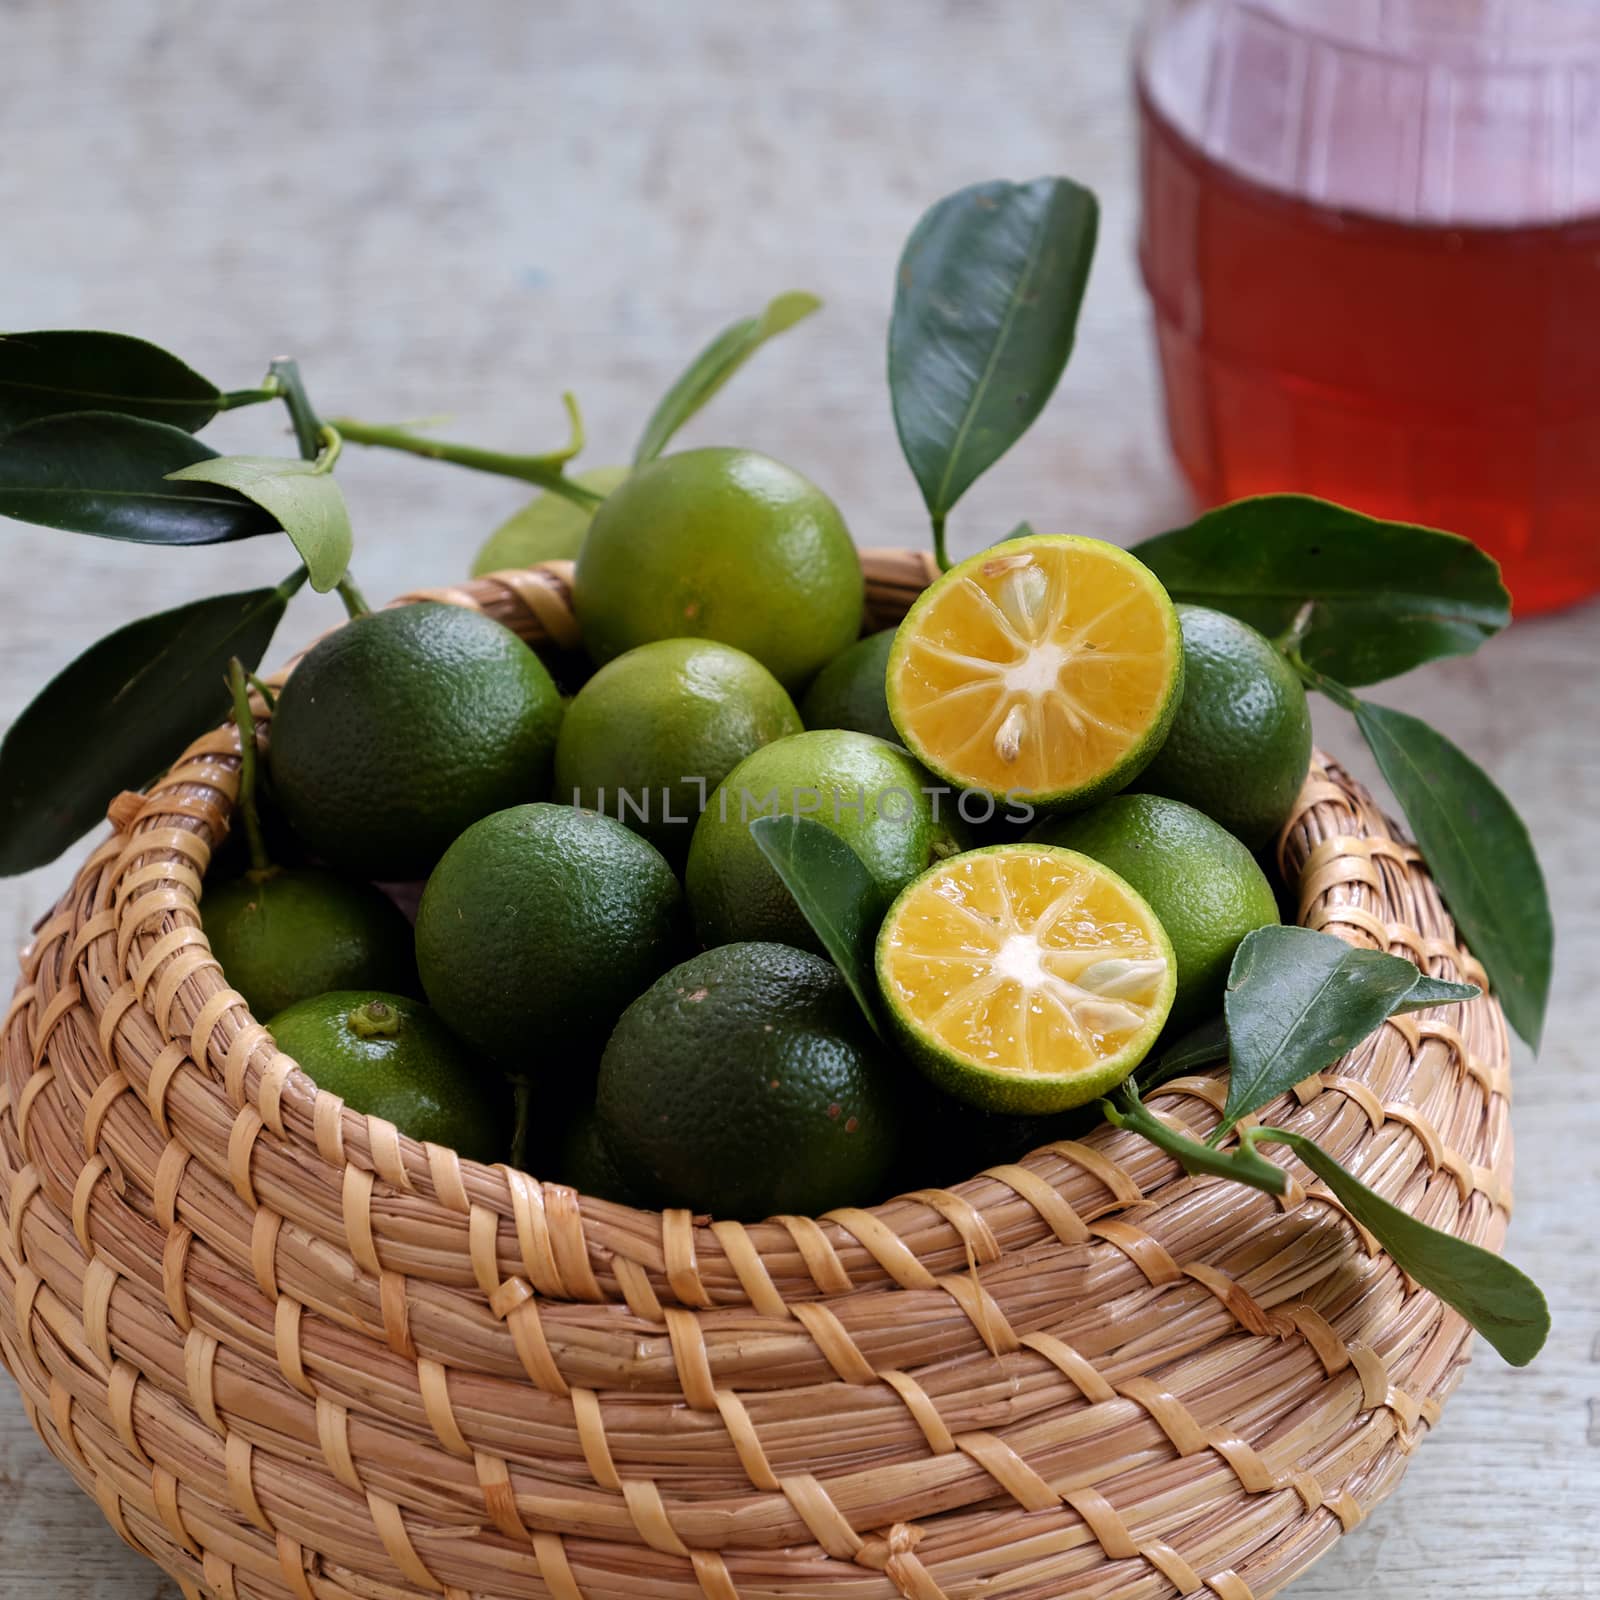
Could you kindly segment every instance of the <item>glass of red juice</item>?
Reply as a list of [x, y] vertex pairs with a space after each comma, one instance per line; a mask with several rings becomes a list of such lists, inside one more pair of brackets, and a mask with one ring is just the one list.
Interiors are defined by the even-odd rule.
[[1519, 615], [1565, 605], [1600, 591], [1600, 5], [1588, 0], [1170, 0], [1157, 6], [1138, 51], [1142, 204], [1139, 259], [1154, 306], [1171, 444], [1196, 494], [1207, 504], [1272, 490], [1313, 493], [1373, 514], [1465, 533], [1500, 560]]

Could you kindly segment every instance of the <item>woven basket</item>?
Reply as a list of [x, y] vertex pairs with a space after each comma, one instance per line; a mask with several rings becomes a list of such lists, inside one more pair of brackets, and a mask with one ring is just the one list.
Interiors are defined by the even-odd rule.
[[[28, 949], [0, 1051], [0, 1345], [36, 1428], [124, 1539], [176, 1577], [186, 1596], [366, 1600], [429, 1594], [562, 1600], [930, 1600], [1269, 1596], [1390, 1491], [1468, 1359], [1469, 1329], [1376, 1250], [1302, 1167], [1282, 1202], [1222, 1181], [1187, 1178], [1152, 1145], [1105, 1127], [940, 1191], [754, 1226], [631, 1210], [417, 1143], [317, 1092], [228, 988], [201, 932], [195, 900], [237, 790], [237, 741], [230, 725], [198, 741], [150, 791], [112, 806], [114, 826]], [[1501, 1011], [1489, 998], [1399, 1018], [1271, 1109], [1418, 1217], [1492, 1248], [1501, 1243], [1509, 1204], [1508, 1049]], [[1481, 984], [1419, 858], [1340, 769], [1318, 757], [1278, 852], [1303, 922]], [[543, 649], [577, 644], [560, 564], [428, 596], [485, 609]], [[892, 621], [931, 575], [921, 555], [867, 552], [871, 621]], [[1153, 1107], [1197, 1133], [1214, 1124], [1224, 1084], [1208, 1072], [1167, 1085]]]

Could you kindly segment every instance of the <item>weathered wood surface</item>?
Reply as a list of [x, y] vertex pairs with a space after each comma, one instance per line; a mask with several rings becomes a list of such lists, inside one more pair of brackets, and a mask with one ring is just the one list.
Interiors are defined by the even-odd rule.
[[[596, 461], [624, 458], [655, 396], [711, 331], [785, 286], [819, 290], [827, 313], [764, 353], [685, 438], [750, 443], [794, 462], [837, 496], [863, 543], [921, 540], [917, 495], [896, 450], [884, 386], [882, 345], [896, 250], [922, 203], [962, 181], [1067, 168], [1104, 198], [1103, 241], [1070, 378], [1033, 435], [965, 503], [953, 521], [955, 547], [970, 550], [1016, 521], [1130, 539], [1178, 521], [1185, 505], [1164, 449], [1146, 316], [1132, 260], [1134, 151], [1128, 95], [1128, 0], [1000, 4], [822, 0], [780, 9], [709, 0], [435, 6], [422, 0], [218, 7], [14, 0], [0, 5], [1, 319], [7, 326], [112, 326], [167, 342], [227, 387], [252, 383], [271, 355], [293, 351], [325, 409], [388, 419], [450, 413], [453, 435], [514, 448], [557, 441], [562, 387], [580, 392]], [[1441, 725], [1487, 764], [1529, 818], [1552, 880], [1561, 938], [1551, 1021], [1541, 1059], [1517, 1058], [1518, 1207], [1510, 1248], [1551, 1293], [1556, 1331], [1537, 1366], [1517, 1374], [1484, 1351], [1394, 1498], [1292, 1589], [1298, 1600], [1577, 1600], [1600, 1596], [1600, 1113], [1592, 1051], [1600, 1032], [1600, 864], [1591, 812], [1600, 781], [1595, 725], [1600, 609], [1515, 627], [1476, 659], [1429, 670], [1383, 693]], [[116, 621], [214, 589], [277, 579], [291, 562], [273, 542], [173, 555], [5, 525], [0, 530], [0, 726], [46, 676]], [[0, 1592], [10, 1600], [176, 1600], [177, 1588], [124, 1548], [37, 1443], [10, 1388], [0, 1384]], [[520, 501], [515, 485], [354, 450], [342, 473], [358, 523], [358, 573], [374, 598], [462, 574], [477, 541]], [[66, 878], [65, 864], [0, 886], [0, 940], [14, 948]], [[273, 447], [279, 418], [240, 414], [217, 431], [231, 447]], [[297, 605], [278, 655], [334, 618], [329, 601]], [[1322, 742], [1348, 756], [1354, 732], [1337, 712], [1320, 718]]]

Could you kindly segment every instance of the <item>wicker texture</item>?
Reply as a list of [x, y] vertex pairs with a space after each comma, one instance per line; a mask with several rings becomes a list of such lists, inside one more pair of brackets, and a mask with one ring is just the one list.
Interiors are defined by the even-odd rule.
[[[748, 1225], [634, 1211], [417, 1143], [317, 1092], [230, 991], [201, 934], [195, 899], [237, 790], [237, 738], [227, 727], [199, 740], [145, 797], [124, 796], [68, 894], [37, 930], [0, 1041], [0, 1348], [40, 1433], [124, 1538], [176, 1576], [188, 1597], [385, 1600], [423, 1594], [565, 1600], [933, 1600], [1270, 1596], [1391, 1489], [1469, 1357], [1466, 1324], [1404, 1278], [1300, 1167], [1284, 1201], [1182, 1172], [1148, 1143], [1105, 1127], [946, 1189], [919, 1191], [874, 1208]], [[1498, 1248], [1510, 1206], [1509, 1050], [1499, 1006], [1486, 999], [1398, 1018], [1263, 1115], [1309, 1133], [1382, 1193], [1433, 1224]], [[1349, 778], [1319, 756], [1279, 850], [1304, 923], [1481, 984], [1418, 857]], [[554, 565], [431, 595], [484, 608], [541, 646], [576, 643], [563, 567]], [[876, 625], [895, 618], [930, 575], [922, 555], [868, 551], [869, 610]], [[1198, 1134], [1214, 1125], [1224, 1088], [1214, 1071], [1168, 1084], [1152, 1107]]]

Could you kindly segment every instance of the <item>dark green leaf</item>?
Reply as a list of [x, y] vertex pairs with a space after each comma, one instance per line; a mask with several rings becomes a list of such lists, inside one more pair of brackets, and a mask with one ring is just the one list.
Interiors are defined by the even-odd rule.
[[[1475, 997], [1476, 988], [1424, 979], [1411, 961], [1379, 951], [1354, 947], [1336, 936], [1301, 927], [1275, 925], [1253, 930], [1239, 945], [1230, 968], [1225, 1006], [1231, 1061], [1228, 1094], [1221, 1127], [1225, 1130], [1354, 1047], [1394, 1012]], [[1422, 998], [1411, 999], [1421, 980]]]
[[1551, 972], [1554, 932], [1543, 876], [1525, 825], [1497, 785], [1464, 752], [1418, 717], [1362, 701], [1355, 708], [1356, 720], [1414, 833], [1419, 846], [1466, 943], [1484, 967], [1512, 1027], [1536, 1049], [1543, 1025]]
[[1510, 621], [1510, 602], [1495, 562], [1465, 538], [1408, 524], [1381, 521], [1310, 496], [1283, 494], [1244, 499], [1211, 511], [1189, 526], [1143, 542], [1134, 551], [1161, 578], [1174, 599], [1213, 607], [1241, 618], [1272, 638], [1286, 632], [1306, 605], [1311, 607], [1299, 651], [1308, 665], [1353, 686], [1377, 682], [1439, 657], [1469, 653]]
[[1388, 1255], [1421, 1286], [1461, 1314], [1511, 1365], [1524, 1366], [1538, 1354], [1549, 1332], [1549, 1313], [1543, 1294], [1525, 1274], [1496, 1254], [1421, 1222], [1370, 1190], [1309, 1138], [1284, 1129], [1259, 1129], [1251, 1141], [1286, 1143], [1327, 1186], [1348, 1212], [1376, 1238]]
[[674, 433], [699, 411], [766, 341], [784, 332], [821, 307], [821, 300], [804, 291], [791, 291], [775, 297], [759, 315], [742, 319], [725, 329], [703, 349], [657, 405], [646, 426], [635, 453], [634, 464], [639, 466], [659, 456]]
[[968, 487], [1026, 432], [1053, 392], [1070, 354], [1097, 234], [1098, 206], [1092, 193], [1065, 178], [1042, 178], [1022, 185], [997, 180], [965, 188], [936, 203], [918, 222], [901, 256], [889, 341], [889, 382], [900, 442], [932, 516], [939, 523]]
[[60, 330], [0, 335], [0, 433], [38, 418], [68, 412], [111, 411], [163, 422], [191, 432], [204, 426], [215, 416], [223, 397], [218, 388], [168, 352], [141, 339], [109, 332]]
[[871, 1026], [878, 1032], [875, 999], [874, 946], [881, 893], [866, 867], [849, 844], [815, 818], [782, 814], [755, 818], [749, 826], [753, 839], [777, 872], [845, 980]]
[[343, 494], [333, 476], [307, 461], [282, 457], [235, 456], [197, 462], [168, 475], [169, 481], [213, 484], [235, 491], [265, 510], [290, 538], [308, 568], [312, 587], [319, 592], [330, 592], [345, 574], [352, 554], [353, 534]]
[[230, 696], [224, 680], [230, 659], [236, 655], [249, 668], [258, 664], [286, 607], [287, 586], [218, 596], [135, 621], [101, 639], [60, 673], [25, 709], [0, 744], [0, 874], [16, 874], [50, 862], [103, 816], [108, 803], [120, 790], [142, 784], [174, 758], [184, 745], [226, 714]]
[[1151, 1062], [1142, 1064], [1135, 1075], [1141, 1094], [1149, 1094], [1162, 1085], [1191, 1071], [1228, 1060], [1228, 1046], [1225, 1019], [1220, 1015], [1180, 1035]]
[[192, 464], [213, 459], [217, 453], [177, 427], [110, 412], [84, 412], [44, 418], [19, 427], [0, 440], [0, 515], [59, 529], [141, 543], [183, 545], [218, 543], [275, 531], [277, 525], [261, 509], [233, 491], [211, 485], [168, 482], [167, 475]]

